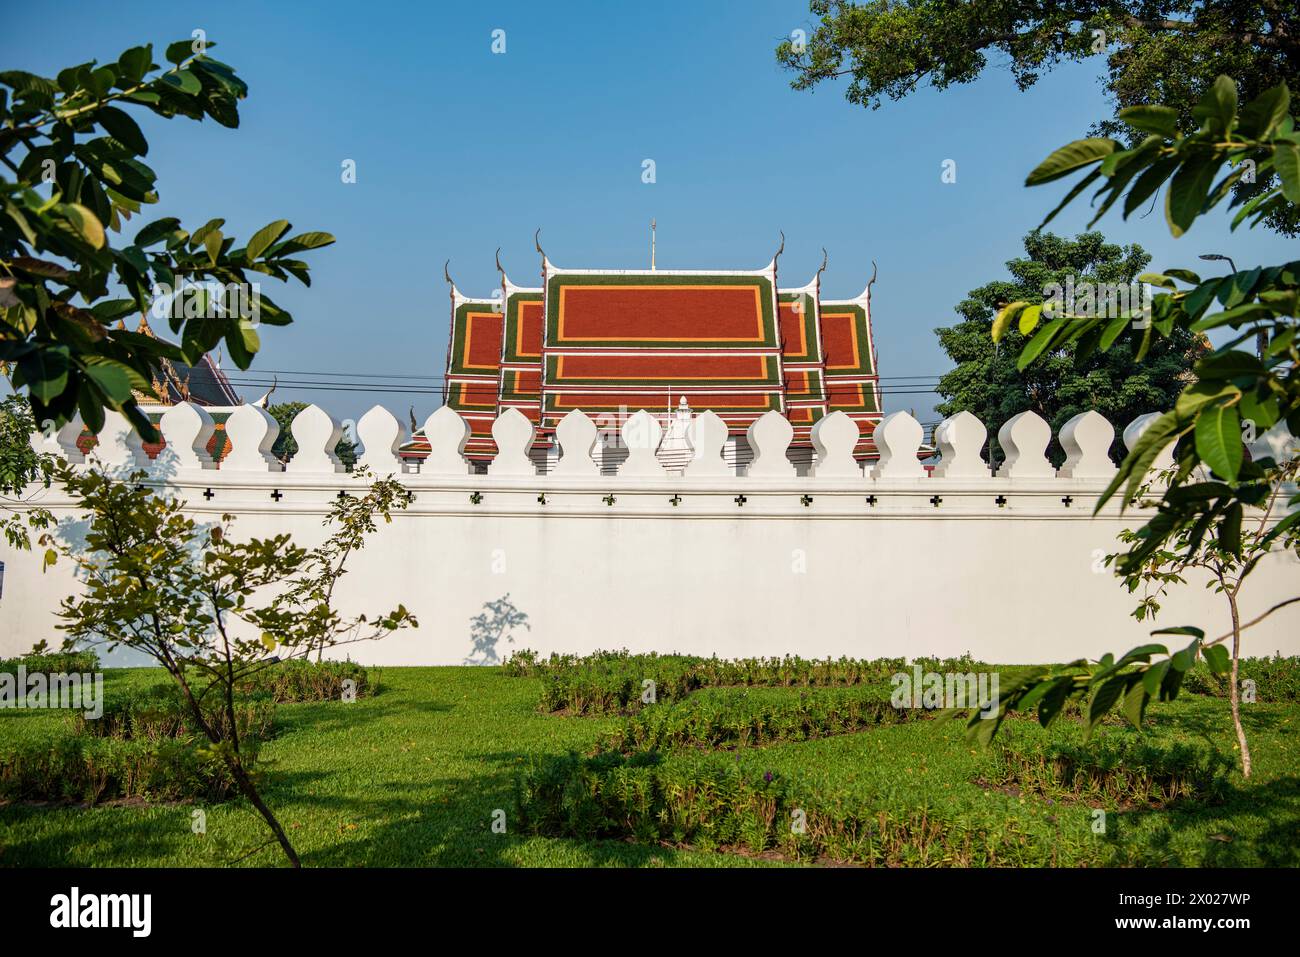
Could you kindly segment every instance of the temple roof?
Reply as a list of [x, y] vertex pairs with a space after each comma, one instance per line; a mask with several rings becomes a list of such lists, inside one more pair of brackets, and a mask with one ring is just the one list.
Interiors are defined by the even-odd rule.
[[[737, 435], [768, 410], [782, 411], [796, 427], [795, 443], [808, 444], [812, 425], [832, 408], [843, 408], [864, 426], [880, 417], [867, 295], [831, 305], [820, 300], [820, 271], [803, 287], [777, 288], [777, 256], [764, 268], [747, 270], [625, 270], [561, 268], [552, 263], [539, 246], [544, 284], [539, 290], [515, 286], [501, 267], [501, 299], [469, 299], [452, 286], [452, 316], [447, 368], [447, 403], [469, 421], [472, 435], [466, 454], [479, 455], [486, 450], [493, 415], [514, 407], [540, 426], [539, 443], [546, 444], [560, 419], [575, 408], [597, 417], [646, 409], [667, 415], [685, 398], [693, 410], [716, 412]], [[497, 384], [492, 403], [480, 389], [489, 378]], [[836, 403], [830, 393], [843, 387]]]

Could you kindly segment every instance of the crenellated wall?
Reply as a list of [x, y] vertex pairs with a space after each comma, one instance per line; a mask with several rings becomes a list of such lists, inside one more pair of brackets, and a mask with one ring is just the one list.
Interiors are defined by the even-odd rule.
[[[1196, 623], [1216, 636], [1229, 626], [1223, 601], [1194, 580], [1170, 596], [1154, 626], [1129, 617], [1135, 601], [1102, 564], [1121, 529], [1141, 524], [1141, 512], [1121, 516], [1113, 504], [1094, 518], [1093, 504], [1116, 470], [1107, 454], [1115, 429], [1095, 411], [1076, 417], [1060, 431], [1067, 460], [1058, 471], [1045, 458], [1051, 428], [1032, 411], [1012, 418], [997, 435], [1007, 457], [994, 475], [981, 456], [987, 429], [968, 412], [944, 421], [934, 436], [942, 457], [930, 476], [918, 459], [922, 428], [906, 413], [889, 414], [873, 430], [880, 458], [865, 471], [853, 458], [859, 427], [841, 412], [820, 420], [813, 431], [816, 463], [798, 471], [787, 455], [793, 428], [779, 413], [768, 413], [748, 430], [752, 459], [741, 475], [722, 458], [728, 428], [709, 411], [694, 417], [688, 434], [693, 454], [683, 469], [667, 470], [656, 454], [663, 431], [659, 419], [643, 411], [626, 418], [619, 433], [628, 454], [611, 476], [592, 457], [597, 427], [583, 412], [571, 412], [556, 429], [561, 458], [549, 474], [537, 475], [531, 423], [514, 409], [496, 419], [491, 432], [499, 450], [486, 475], [473, 474], [463, 454], [469, 427], [454, 411], [442, 407], [424, 423], [431, 450], [419, 473], [401, 475], [414, 500], [356, 556], [337, 594], [347, 611], [382, 611], [402, 602], [420, 617], [421, 628], [349, 650], [353, 658], [379, 664], [454, 664], [486, 661], [520, 647], [578, 652], [609, 648], [745, 655], [973, 655], [997, 662], [1048, 661], [1126, 651], [1156, 627]], [[322, 409], [309, 406], [291, 425], [300, 452], [283, 469], [269, 452], [279, 428], [263, 409], [243, 405], [225, 423], [232, 449], [217, 469], [204, 451], [214, 425], [202, 408], [180, 404], [161, 418], [167, 447], [151, 462], [123, 417], [111, 414], [92, 456], [115, 473], [146, 470], [149, 482], [182, 497], [199, 521], [235, 514], [235, 535], [292, 534], [301, 545], [319, 542], [328, 502], [361, 484], [333, 455], [341, 425]], [[77, 586], [64, 562], [43, 573], [39, 555], [0, 548], [6, 570], [0, 605], [0, 656], [20, 653], [42, 638], [58, 642], [54, 609]], [[377, 406], [360, 419], [361, 462], [380, 476], [403, 471], [396, 452], [408, 435], [397, 417]], [[1300, 564], [1274, 556], [1253, 576], [1243, 596], [1245, 619], [1298, 592]], [[1248, 654], [1300, 653], [1300, 611], [1291, 607], [1248, 633]], [[476, 643], [470, 619], [506, 594], [530, 624], [495, 643]], [[56, 490], [33, 492], [35, 502], [62, 516], [61, 535], [77, 535], [76, 509]], [[35, 445], [79, 463], [80, 421]], [[1280, 452], [1295, 441], [1284, 429], [1264, 435], [1253, 449]], [[1130, 423], [1123, 436], [1130, 447], [1153, 416]]]

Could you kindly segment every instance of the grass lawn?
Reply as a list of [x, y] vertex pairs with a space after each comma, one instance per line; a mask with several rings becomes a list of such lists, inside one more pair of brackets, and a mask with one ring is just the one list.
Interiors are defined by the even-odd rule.
[[[507, 676], [496, 668], [384, 668], [378, 695], [351, 703], [280, 704], [276, 713], [276, 735], [262, 750], [263, 795], [287, 829], [306, 866], [778, 866], [792, 862], [769, 855], [711, 852], [620, 839], [590, 840], [524, 835], [513, 828], [518, 775], [540, 756], [590, 752], [624, 720], [618, 717], [569, 717], [537, 713], [541, 679]], [[1295, 865], [1300, 862], [1300, 748], [1295, 734], [1300, 708], [1295, 702], [1247, 706], [1246, 722], [1257, 769], [1249, 784], [1234, 770], [1223, 773], [1220, 795], [1183, 798], [1164, 808], [1130, 798], [1125, 791], [1074, 794], [1048, 786], [1037, 789], [1023, 770], [1008, 777], [1007, 753], [1037, 757], [1046, 744], [1072, 745], [1082, 738], [1080, 725], [1063, 722], [1047, 733], [1028, 720], [1010, 720], [1005, 737], [987, 751], [967, 743], [959, 726], [923, 720], [872, 728], [851, 734], [726, 751], [673, 753], [664, 762], [735, 761], [745, 775], [798, 778], [829, 807], [844, 804], [934, 823], [899, 863], [942, 864], [954, 830], [1000, 835], [1000, 864]], [[207, 835], [191, 832], [193, 804], [151, 806], [138, 802], [89, 808], [16, 802], [0, 806], [0, 866], [218, 866], [242, 857], [269, 837], [261, 819], [240, 799], [205, 808]], [[1215, 752], [1233, 762], [1231, 727], [1225, 700], [1186, 694], [1171, 704], [1153, 704], [1148, 716], [1154, 723], [1143, 736], [1117, 723], [1100, 727], [1093, 744], [1104, 753], [1139, 743], [1204, 759]], [[0, 711], [0, 755], [21, 740], [54, 739], [68, 733], [69, 717], [56, 711]], [[107, 670], [106, 696], [165, 680], [160, 670]], [[242, 859], [245, 866], [280, 865], [282, 854], [273, 844]], [[1092, 833], [1094, 807], [1107, 809], [1107, 834]], [[491, 832], [496, 809], [507, 812], [507, 833]], [[762, 696], [798, 695], [797, 689], [762, 689]]]

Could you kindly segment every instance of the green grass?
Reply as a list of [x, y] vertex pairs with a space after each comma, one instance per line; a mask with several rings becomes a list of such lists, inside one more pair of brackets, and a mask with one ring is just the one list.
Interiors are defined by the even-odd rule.
[[[538, 712], [542, 678], [508, 676], [495, 668], [383, 668], [378, 695], [351, 703], [279, 704], [275, 735], [260, 751], [263, 791], [308, 866], [760, 866], [791, 862], [633, 841], [627, 837], [599, 840], [527, 835], [515, 820], [516, 779], [539, 758], [592, 754], [626, 720], [617, 716], [569, 717]], [[1249, 784], [1234, 770], [1223, 774], [1221, 792], [1200, 791], [1166, 805], [1131, 801], [1132, 787], [1061, 785], [1031, 759], [1079, 746], [1082, 728], [1066, 721], [1047, 733], [1028, 721], [1009, 720], [1006, 741], [1024, 761], [1008, 762], [996, 746], [986, 751], [967, 744], [958, 725], [925, 720], [869, 728], [858, 733], [720, 752], [671, 754], [662, 761], [732, 762], [745, 786], [760, 786], [766, 774], [797, 784], [828, 808], [850, 809], [922, 824], [914, 846], [886, 863], [949, 864], [954, 841], [925, 836], [963, 830], [997, 842], [997, 864], [1294, 865], [1300, 862], [1300, 748], [1295, 735], [1300, 705], [1284, 702], [1251, 705], [1244, 712], [1257, 770]], [[191, 833], [192, 804], [82, 807], [15, 803], [0, 807], [0, 866], [222, 866], [266, 841], [262, 820], [241, 800], [205, 807], [207, 835]], [[1234, 760], [1226, 701], [1186, 695], [1150, 709], [1153, 725], [1144, 736], [1118, 724], [1101, 727], [1083, 753], [1118, 756], [1120, 767], [1140, 766], [1140, 749], [1186, 749], [1202, 762]], [[55, 739], [70, 732], [66, 713], [0, 710], [0, 754], [27, 742]], [[110, 697], [164, 680], [157, 670], [106, 671], [106, 693]], [[279, 849], [267, 847], [240, 861], [244, 865], [280, 865]], [[1093, 804], [1108, 809], [1108, 833], [1102, 837], [1091, 832]], [[763, 703], [801, 692], [793, 688], [756, 691]], [[507, 834], [493, 834], [490, 823], [497, 808], [507, 813]]]

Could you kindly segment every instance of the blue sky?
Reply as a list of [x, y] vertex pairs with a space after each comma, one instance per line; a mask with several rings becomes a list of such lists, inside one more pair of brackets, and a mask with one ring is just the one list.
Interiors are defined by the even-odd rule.
[[[648, 222], [657, 218], [660, 268], [756, 268], [768, 262], [784, 229], [781, 284], [803, 285], [829, 250], [824, 297], [858, 294], [878, 262], [872, 312], [888, 411], [908, 408], [931, 420], [934, 395], [905, 393], [905, 376], [935, 377], [951, 367], [933, 336], [968, 290], [994, 278], [1066, 187], [1022, 188], [1024, 176], [1040, 159], [1108, 113], [1098, 80], [1102, 59], [1053, 71], [1027, 93], [1018, 93], [1008, 71], [995, 62], [977, 83], [940, 92], [927, 89], [873, 112], [847, 103], [838, 87], [796, 93], [772, 55], [777, 42], [810, 23], [805, 1], [586, 3], [116, 3], [47, 1], [6, 10], [0, 64], [46, 74], [89, 59], [111, 60], [127, 47], [152, 40], [158, 62], [164, 46], [201, 28], [251, 87], [237, 132], [206, 122], [141, 120], [153, 146], [147, 159], [159, 175], [161, 202], [146, 216], [178, 215], [191, 230], [216, 215], [241, 239], [276, 217], [337, 235], [337, 245], [311, 254], [314, 286], [265, 289], [297, 317], [292, 327], [264, 330], [263, 347], [250, 373], [231, 373], [237, 382], [308, 371], [383, 376], [440, 376], [445, 362], [448, 310], [443, 261], [467, 295], [487, 295], [496, 286], [495, 249], [515, 282], [535, 285], [540, 264], [531, 239], [536, 228], [553, 263], [585, 269], [647, 266]], [[1180, 240], [1170, 238], [1159, 209], [1145, 219], [1122, 220], [1113, 212], [1099, 225], [1113, 241], [1142, 243], [1157, 266], [1198, 266], [1197, 253], [1227, 251], [1241, 268], [1295, 257], [1297, 244], [1262, 231], [1229, 234], [1226, 215], [1211, 215]], [[316, 401], [341, 419], [355, 418], [376, 401], [423, 419], [440, 401], [433, 393], [330, 391], [282, 385], [276, 398]], [[1083, 205], [1053, 223], [1057, 232], [1078, 232], [1088, 221]], [[356, 162], [357, 183], [341, 182], [342, 162]], [[641, 182], [645, 158], [656, 163], [657, 183]], [[956, 183], [940, 181], [946, 159], [956, 161]], [[506, 53], [491, 50], [495, 29], [505, 30]], [[249, 383], [238, 388], [250, 399], [265, 390]]]

